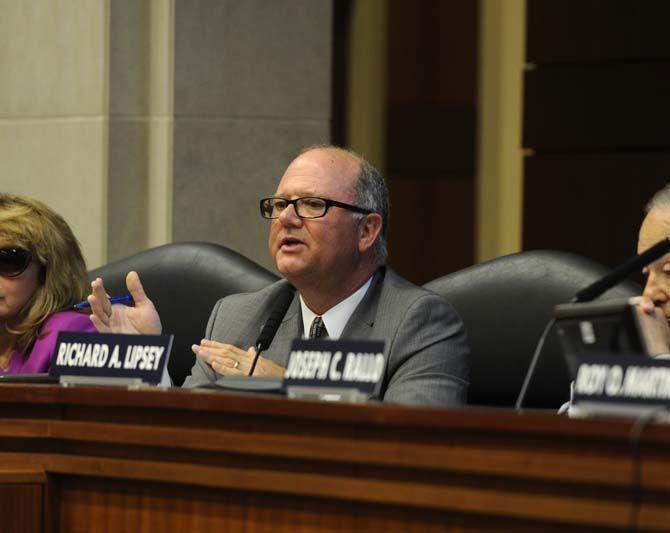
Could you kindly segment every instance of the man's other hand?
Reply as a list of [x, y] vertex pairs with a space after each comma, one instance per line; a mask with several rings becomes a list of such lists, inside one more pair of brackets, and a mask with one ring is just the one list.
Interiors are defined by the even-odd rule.
[[[255, 347], [251, 347], [246, 351], [232, 345], [206, 339], [203, 339], [199, 345], [197, 344], [192, 345], [192, 349], [197, 357], [207, 363], [219, 374], [226, 376], [248, 376], [256, 353]], [[269, 360], [260, 356], [254, 371], [254, 376], [282, 376], [284, 373], [284, 368]]]

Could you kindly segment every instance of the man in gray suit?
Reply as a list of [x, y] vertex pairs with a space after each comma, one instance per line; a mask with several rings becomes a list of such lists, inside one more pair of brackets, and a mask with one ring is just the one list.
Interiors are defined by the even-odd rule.
[[[443, 299], [404, 280], [385, 265], [388, 216], [388, 191], [382, 175], [366, 161], [349, 151], [333, 147], [315, 147], [305, 151], [290, 164], [280, 181], [275, 196], [261, 200], [261, 214], [270, 220], [269, 250], [284, 279], [255, 293], [233, 295], [219, 301], [212, 312], [203, 342], [192, 347], [197, 359], [184, 387], [196, 387], [229, 375], [248, 375], [255, 353], [253, 345], [279, 294], [290, 282], [296, 289], [296, 293], [270, 347], [258, 359], [254, 376], [280, 376], [284, 372], [292, 340], [300, 336], [382, 340], [386, 342], [387, 367], [378, 399], [400, 403], [443, 406], [464, 404], [468, 379], [467, 348], [464, 326], [452, 307]], [[127, 282], [136, 307], [110, 306], [100, 279], [93, 282], [93, 293], [89, 298], [94, 315], [92, 319], [100, 331], [160, 333], [160, 321], [151, 301], [147, 298], [135, 273], [130, 273]]]

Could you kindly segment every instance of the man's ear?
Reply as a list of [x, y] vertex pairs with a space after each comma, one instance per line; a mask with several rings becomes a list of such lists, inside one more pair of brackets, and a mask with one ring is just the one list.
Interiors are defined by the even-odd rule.
[[373, 246], [375, 241], [382, 229], [383, 223], [381, 215], [377, 213], [369, 213], [360, 222], [358, 226], [358, 242], [359, 252], [363, 253]]

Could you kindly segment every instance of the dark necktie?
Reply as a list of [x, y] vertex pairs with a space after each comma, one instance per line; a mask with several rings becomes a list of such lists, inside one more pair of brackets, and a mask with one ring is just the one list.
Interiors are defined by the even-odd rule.
[[328, 333], [324, 323], [320, 316], [316, 316], [313, 321], [310, 328], [309, 335], [309, 339], [316, 339], [328, 337]]

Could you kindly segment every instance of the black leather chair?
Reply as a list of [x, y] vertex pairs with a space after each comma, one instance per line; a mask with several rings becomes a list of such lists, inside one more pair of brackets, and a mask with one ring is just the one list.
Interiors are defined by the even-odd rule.
[[148, 295], [153, 301], [160, 315], [164, 333], [174, 334], [174, 339], [169, 371], [175, 385], [181, 385], [193, 366], [195, 358], [189, 346], [203, 338], [208, 318], [215, 302], [226, 295], [257, 290], [277, 280], [277, 276], [236, 252], [216, 244], [201, 242], [185, 242], [168, 244], [147, 250], [90, 271], [88, 279], [103, 278], [107, 292], [112, 295], [126, 294], [125, 277], [130, 270], [137, 271]]
[[[468, 398], [469, 404], [513, 407], [541, 333], [552, 316], [554, 305], [570, 301], [577, 291], [603, 276], [609, 269], [590, 260], [570, 253], [554, 251], [528, 251], [500, 257], [445, 276], [427, 283], [425, 287], [445, 297], [459, 312], [466, 326], [471, 350], [471, 375]], [[549, 336], [523, 407], [536, 408], [557, 408], [568, 399], [570, 378], [556, 335], [554, 331]], [[640, 294], [642, 288], [630, 281], [626, 281], [604, 294], [601, 298], [625, 297]]]

